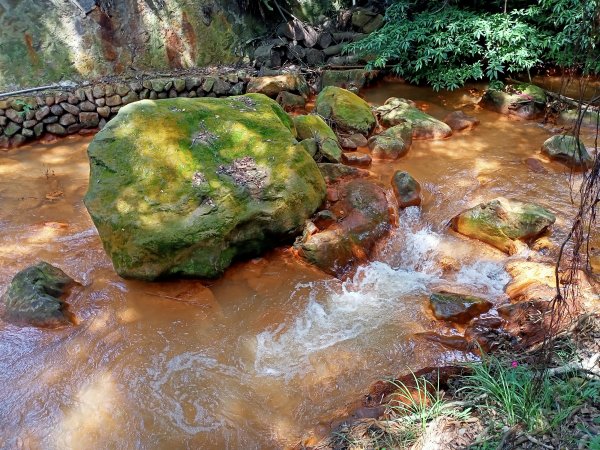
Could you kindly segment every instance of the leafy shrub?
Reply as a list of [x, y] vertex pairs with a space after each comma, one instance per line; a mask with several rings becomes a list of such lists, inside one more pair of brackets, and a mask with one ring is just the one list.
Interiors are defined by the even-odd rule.
[[396, 73], [413, 83], [426, 82], [436, 89], [457, 89], [469, 80], [486, 78], [495, 81], [512, 72], [529, 71], [532, 67], [547, 62], [584, 69], [589, 73], [599, 73], [600, 61], [596, 54], [598, 43], [598, 26], [596, 22], [599, 0], [541, 0], [521, 8], [498, 13], [490, 12], [482, 8], [470, 9], [445, 2], [442, 6], [437, 2], [430, 2], [423, 8], [422, 3], [405, 0], [397, 0], [386, 10], [386, 22], [384, 26], [364, 39], [348, 45], [346, 51], [372, 58], [368, 65], [369, 69], [383, 67], [391, 63]]

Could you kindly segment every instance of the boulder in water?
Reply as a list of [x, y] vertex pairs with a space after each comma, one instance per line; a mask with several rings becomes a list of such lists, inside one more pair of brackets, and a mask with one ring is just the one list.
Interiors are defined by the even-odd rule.
[[389, 207], [383, 189], [370, 181], [362, 179], [354, 179], [337, 187], [339, 200], [334, 203], [329, 209], [336, 217], [337, 221], [324, 230], [320, 231], [310, 221], [302, 238], [298, 240], [295, 246], [300, 256], [310, 263], [330, 274], [341, 277], [349, 272], [357, 263], [365, 261], [376, 242], [388, 232], [390, 225]]
[[408, 152], [412, 142], [412, 124], [404, 123], [392, 127], [377, 135], [371, 137], [368, 141], [368, 145], [374, 159], [389, 159], [393, 160], [403, 156]]
[[64, 299], [68, 296], [70, 290], [78, 284], [60, 269], [42, 261], [21, 271], [14, 276], [7, 290], [1, 298], [3, 320], [19, 325], [27, 325], [41, 327], [59, 327], [74, 324], [74, 315], [68, 311], [68, 306]]
[[593, 161], [582, 142], [573, 136], [563, 135], [554, 135], [545, 141], [542, 146], [542, 153], [546, 154], [552, 159], [558, 161], [571, 168], [575, 169], [584, 170], [592, 166]]
[[461, 213], [452, 220], [452, 228], [456, 231], [467, 236], [481, 240], [511, 255], [517, 252], [518, 247], [515, 241], [520, 240], [528, 241], [535, 238], [544, 232], [556, 219], [554, 214], [540, 205], [502, 198], [498, 198], [486, 203], [482, 203]]
[[419, 206], [421, 203], [421, 186], [408, 172], [402, 171], [396, 171], [393, 176], [391, 182], [394, 193], [400, 208], [404, 208], [412, 206]]
[[499, 113], [518, 117], [531, 120], [543, 117], [547, 98], [544, 90], [536, 85], [523, 83], [521, 84], [507, 86], [504, 90], [498, 90], [490, 89], [486, 91], [481, 100], [480, 104], [485, 108]]
[[317, 97], [315, 104], [315, 112], [332, 123], [337, 130], [348, 133], [358, 133], [368, 135], [372, 131], [376, 124], [376, 120], [369, 105], [362, 99], [355, 94], [344, 89], [332, 86], [329, 86], [324, 88]]
[[415, 139], [442, 139], [452, 135], [452, 129], [446, 124], [418, 109], [412, 101], [400, 98], [393, 97], [386, 100], [385, 104], [375, 109], [379, 116], [381, 124], [385, 126], [392, 126], [407, 123], [412, 125], [412, 137]]
[[450, 113], [444, 118], [444, 122], [454, 131], [468, 130], [474, 127], [479, 124], [479, 120], [472, 116], [467, 115], [462, 111], [455, 111]]
[[491, 302], [478, 297], [444, 291], [434, 293], [430, 295], [430, 303], [433, 314], [437, 319], [450, 321], [462, 324], [466, 323], [475, 317], [488, 311], [492, 306]]
[[314, 160], [296, 140], [293, 122], [276, 102], [260, 93], [226, 98], [185, 98], [135, 102], [124, 107], [93, 140], [88, 149], [91, 166], [89, 189], [85, 197], [85, 203], [116, 270], [121, 276], [149, 280], [167, 276], [217, 277], [237, 258], [250, 257], [291, 238], [301, 231], [305, 221], [321, 205], [326, 193], [325, 182]]

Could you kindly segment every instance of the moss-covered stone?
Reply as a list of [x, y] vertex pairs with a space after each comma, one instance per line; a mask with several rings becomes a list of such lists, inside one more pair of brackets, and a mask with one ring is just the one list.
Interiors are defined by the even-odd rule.
[[333, 131], [319, 115], [302, 115], [293, 117], [293, 121], [296, 128], [299, 139], [307, 139], [314, 138], [318, 145], [318, 151], [314, 158], [320, 161], [323, 159], [329, 162], [335, 163], [341, 161], [342, 154], [342, 150], [338, 142], [338, 138]]
[[20, 325], [27, 325], [43, 327], [55, 327], [68, 325], [73, 323], [74, 317], [68, 310], [68, 306], [63, 299], [77, 283], [60, 269], [42, 261], [21, 271], [14, 276], [7, 290], [3, 295], [0, 301], [2, 305], [2, 319], [8, 322]]
[[376, 120], [369, 105], [362, 99], [355, 94], [344, 89], [332, 86], [328, 86], [321, 91], [316, 100], [315, 105], [315, 112], [332, 123], [334, 127], [344, 132], [355, 132], [367, 135], [372, 131], [376, 124]]
[[487, 243], [509, 254], [517, 253], [518, 248], [515, 241], [520, 240], [527, 241], [536, 238], [555, 222], [556, 218], [554, 214], [540, 205], [502, 198], [498, 198], [486, 203], [482, 203], [461, 213], [452, 220], [452, 226], [454, 230], [460, 233]]
[[400, 98], [393, 97], [386, 100], [385, 104], [377, 108], [376, 111], [380, 118], [380, 123], [385, 126], [394, 126], [406, 123], [412, 125], [412, 137], [415, 139], [442, 139], [451, 135], [453, 130], [446, 124], [425, 113], [417, 108], [412, 101]]
[[336, 141], [338, 140], [336, 135], [323, 119], [323, 118], [317, 115], [301, 115], [293, 117], [293, 121], [296, 128], [299, 139], [306, 139], [313, 138], [324, 139], [329, 138]]
[[480, 103], [484, 108], [503, 114], [515, 116], [525, 119], [531, 120], [543, 117], [547, 99], [544, 89], [532, 84], [523, 83], [519, 84], [506, 86], [505, 90], [498, 90], [490, 89], [485, 92]]
[[593, 161], [582, 142], [573, 136], [563, 135], [555, 135], [546, 140], [542, 146], [542, 153], [546, 154], [552, 159], [560, 162], [571, 168], [581, 170], [592, 166]]
[[405, 155], [408, 151], [412, 143], [412, 125], [408, 123], [402, 123], [402, 124], [394, 126], [386, 130], [382, 133], [371, 137], [368, 141], [368, 145], [374, 159], [389, 159], [393, 160]]
[[94, 139], [88, 149], [91, 166], [89, 190], [85, 197], [85, 203], [116, 270], [121, 276], [148, 279], [173, 275], [216, 277], [236, 258], [256, 255], [299, 232], [307, 218], [319, 207], [325, 196], [325, 183], [313, 159], [295, 139], [293, 122], [277, 103], [260, 93], [223, 99], [209, 98], [195, 99], [181, 98], [156, 101], [141, 101], [125, 106]]

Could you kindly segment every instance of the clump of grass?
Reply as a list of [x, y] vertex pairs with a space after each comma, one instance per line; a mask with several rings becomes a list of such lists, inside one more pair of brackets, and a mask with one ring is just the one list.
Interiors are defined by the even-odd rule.
[[473, 405], [489, 423], [487, 435], [475, 448], [490, 448], [489, 445], [496, 445], [509, 430], [513, 430], [526, 436], [541, 435], [557, 430], [583, 405], [587, 402], [597, 403], [600, 398], [600, 381], [570, 376], [553, 376], [546, 371], [538, 370], [529, 365], [484, 354], [481, 362], [469, 364], [471, 372], [460, 381], [461, 386], [456, 392], [465, 394], [466, 399], [473, 398], [481, 399]]

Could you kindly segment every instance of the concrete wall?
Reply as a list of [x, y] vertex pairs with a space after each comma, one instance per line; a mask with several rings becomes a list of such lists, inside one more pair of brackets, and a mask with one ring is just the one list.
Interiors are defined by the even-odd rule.
[[240, 60], [242, 44], [250, 38], [262, 34], [265, 26], [241, 11], [235, 0], [102, 0], [102, 4], [107, 5], [107, 14], [97, 7], [86, 15], [71, 0], [0, 0], [0, 91], [12, 88], [36, 86], [68, 79], [76, 81], [83, 79], [111, 75], [134, 74], [149, 70], [170, 69], [233, 63]]

